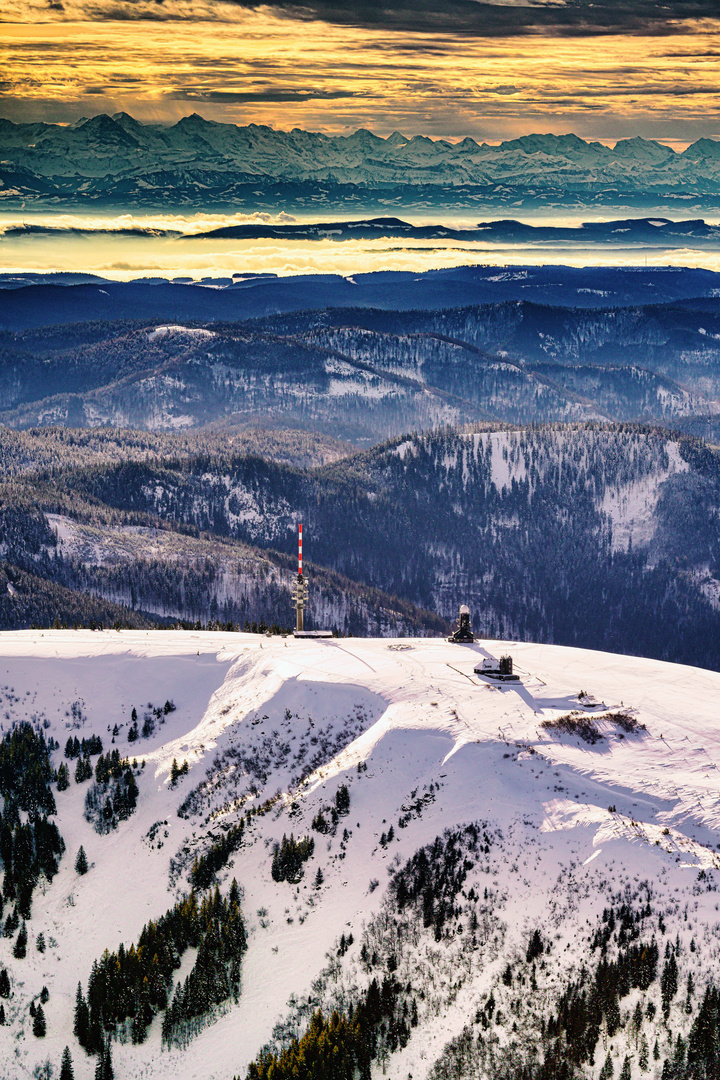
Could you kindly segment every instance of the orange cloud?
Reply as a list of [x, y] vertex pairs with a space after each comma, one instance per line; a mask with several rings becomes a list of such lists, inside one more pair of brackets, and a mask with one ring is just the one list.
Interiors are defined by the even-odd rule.
[[[715, 54], [720, 52], [720, 24], [704, 25], [702, 31], [684, 24], [682, 36], [532, 36], [483, 38], [449, 33], [388, 32], [310, 21], [297, 33], [294, 24], [270, 10], [249, 11], [226, 3], [211, 7], [202, 0], [168, 0], [160, 7], [175, 21], [64, 21], [70, 16], [85, 18], [86, 8], [76, 0], [56, 0], [64, 5], [60, 21], [41, 22], [59, 15], [44, 4], [32, 8], [37, 23], [5, 22], [0, 43], [0, 113], [13, 119], [69, 121], [81, 115], [124, 110], [145, 121], [174, 121], [195, 110], [214, 120], [343, 133], [363, 126], [385, 135], [395, 130], [456, 138], [468, 135], [492, 141], [536, 131], [568, 132], [609, 141], [634, 133], [681, 144], [703, 135], [716, 135], [720, 105]], [[21, 17], [15, 0], [2, 0], [6, 17]], [[141, 0], [131, 8], [138, 16], [146, 10]], [[109, 0], [102, 12], [119, 12]]]

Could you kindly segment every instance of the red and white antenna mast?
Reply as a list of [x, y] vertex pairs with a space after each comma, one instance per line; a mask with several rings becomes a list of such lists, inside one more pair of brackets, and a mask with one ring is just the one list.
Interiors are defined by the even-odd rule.
[[305, 584], [303, 579], [302, 562], [302, 523], [298, 523], [298, 573], [295, 592], [296, 606], [296, 631], [302, 633], [304, 629]]
[[303, 574], [303, 525], [299, 521], [298, 526], [298, 570], [294, 593], [296, 605], [296, 626], [295, 635], [307, 639], [332, 637], [332, 630], [304, 630], [304, 610], [307, 600], [307, 587], [306, 580]]

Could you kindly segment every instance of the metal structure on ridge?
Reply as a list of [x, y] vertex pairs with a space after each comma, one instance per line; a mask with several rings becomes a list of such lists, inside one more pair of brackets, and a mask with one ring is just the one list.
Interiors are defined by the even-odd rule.
[[303, 577], [302, 564], [302, 523], [298, 523], [298, 573], [295, 588], [296, 616], [296, 633], [304, 633], [304, 611], [306, 595], [305, 584]]
[[296, 611], [296, 628], [293, 633], [294, 637], [313, 638], [327, 638], [332, 637], [332, 630], [304, 630], [304, 614], [307, 598], [307, 587], [303, 572], [302, 560], [303, 528], [302, 523], [298, 523], [298, 572], [294, 592], [294, 596]]

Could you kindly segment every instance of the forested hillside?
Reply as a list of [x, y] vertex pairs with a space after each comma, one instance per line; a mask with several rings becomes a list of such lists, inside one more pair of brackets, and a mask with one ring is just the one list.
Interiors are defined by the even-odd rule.
[[431, 311], [389, 311], [349, 309], [295, 313], [247, 322], [176, 325], [100, 322], [3, 333], [0, 339], [0, 422], [17, 430], [36, 426], [119, 427], [172, 432], [215, 426], [234, 431], [242, 427], [293, 428], [366, 446], [412, 430], [490, 420], [513, 423], [588, 420], [687, 422], [693, 415], [720, 416], [720, 326], [717, 299], [675, 305], [586, 311], [515, 302]]
[[[82, 434], [16, 433], [10, 472], [0, 493], [6, 504], [5, 557], [10, 565], [64, 587], [83, 590], [148, 617], [291, 626], [297, 520], [305, 523], [312, 625], [326, 623], [344, 633], [441, 632], [462, 602], [471, 605], [475, 630], [483, 634], [580, 645], [717, 667], [720, 663], [720, 532], [720, 468], [717, 455], [703, 443], [648, 428], [594, 425], [503, 428], [492, 425], [474, 430], [446, 430], [396, 440], [325, 465], [304, 468], [205, 445], [201, 434], [195, 454], [190, 437], [150, 436], [153, 453], [136, 451], [135, 459], [118, 465], [106, 450], [119, 435]], [[32, 469], [32, 461], [46, 461], [54, 440], [60, 448], [57, 465]], [[71, 441], [77, 436], [79, 463], [73, 466]]]
[[[595, 291], [590, 286], [581, 291], [608, 298], [605, 305], [589, 309], [579, 300], [572, 306], [526, 300], [479, 304], [441, 310], [388, 311], [347, 309], [296, 313], [264, 319], [257, 325], [274, 333], [301, 334], [330, 342], [355, 358], [371, 359], [385, 351], [376, 341], [433, 338], [470, 346], [521, 365], [533, 373], [551, 375], [563, 383], [568, 376], [585, 382], [588, 398], [602, 402], [602, 390], [591, 391], [593, 377], [603, 376], [610, 387], [614, 374], [622, 387], [622, 370], [638, 382], [634, 392], [622, 391], [628, 416], [659, 415], [649, 400], [642, 401], [642, 380], [654, 375], [660, 377], [654, 384], [661, 398], [670, 391], [673, 380], [690, 392], [714, 399], [720, 390], [720, 305], [716, 297], [674, 302], [609, 306], [610, 294], [599, 277]], [[653, 300], [654, 285], [647, 285], [648, 302]], [[668, 416], [679, 410], [667, 402]], [[607, 409], [620, 407], [607, 402]]]

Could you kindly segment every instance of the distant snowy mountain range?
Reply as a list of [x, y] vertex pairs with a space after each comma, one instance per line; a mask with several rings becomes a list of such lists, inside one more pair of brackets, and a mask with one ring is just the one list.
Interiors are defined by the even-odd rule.
[[514, 204], [519, 197], [526, 205], [568, 202], [606, 206], [625, 199], [635, 205], [656, 205], [661, 202], [694, 208], [720, 205], [720, 141], [700, 139], [680, 153], [656, 141], [637, 138], [619, 140], [614, 147], [568, 135], [535, 134], [489, 146], [467, 138], [457, 143], [395, 133], [384, 139], [363, 128], [348, 136], [332, 136], [295, 129], [285, 132], [253, 124], [244, 127], [212, 122], [194, 113], [170, 127], [142, 124], [124, 112], [111, 116], [103, 114], [65, 126], [44, 123], [20, 124], [0, 119], [0, 193], [5, 206], [19, 200], [57, 200], [75, 205], [85, 202], [152, 205], [173, 204], [244, 203], [252, 205], [316, 206], [320, 196], [342, 205], [382, 206], [392, 201], [422, 204]]

